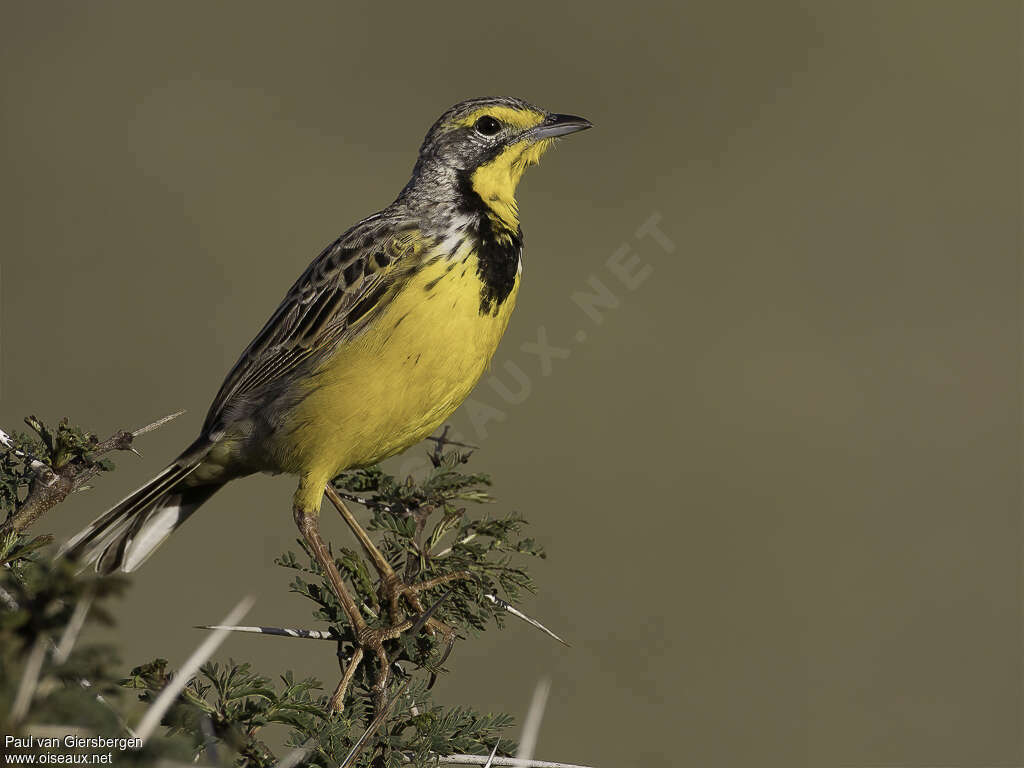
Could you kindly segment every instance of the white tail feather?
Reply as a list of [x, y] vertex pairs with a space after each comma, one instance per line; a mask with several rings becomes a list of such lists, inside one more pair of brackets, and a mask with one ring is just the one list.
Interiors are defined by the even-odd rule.
[[187, 479], [201, 464], [203, 453], [193, 454], [188, 458], [181, 458], [98, 518], [64, 545], [59, 553], [87, 565], [95, 563], [97, 571], [105, 573], [116, 571], [130, 572], [139, 568], [168, 536], [188, 518], [219, 488], [219, 484], [197, 486], [188, 484]]
[[181, 504], [171, 504], [157, 510], [147, 521], [135, 537], [128, 538], [124, 550], [121, 569], [127, 573], [135, 570], [142, 565], [163, 541], [169, 536], [197, 505], [183, 515], [183, 508]]

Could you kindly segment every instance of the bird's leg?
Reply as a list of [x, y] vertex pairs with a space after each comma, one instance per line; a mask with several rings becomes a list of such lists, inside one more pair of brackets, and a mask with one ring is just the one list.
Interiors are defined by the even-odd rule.
[[[314, 514], [303, 514], [298, 511], [306, 506], [296, 505], [296, 520], [319, 562], [325, 571], [355, 631], [359, 646], [344, 670], [343, 676], [331, 698], [331, 707], [336, 711], [342, 710], [344, 698], [359, 665], [366, 656], [371, 654], [377, 658], [381, 670], [371, 692], [378, 708], [384, 700], [390, 675], [389, 662], [383, 643], [388, 640], [396, 639], [415, 626], [415, 622], [404, 615], [401, 604], [403, 598], [414, 612], [421, 617], [427, 612], [421, 596], [424, 591], [461, 579], [473, 578], [470, 573], [463, 571], [447, 574], [415, 584], [410, 584], [399, 576], [332, 486], [328, 483], [323, 486], [323, 492], [335, 507], [358, 540], [381, 579], [383, 595], [388, 605], [391, 626], [380, 629], [368, 627], [344, 584], [333, 559], [319, 536], [318, 519], [319, 507]], [[443, 621], [430, 616], [421, 624], [428, 632], [440, 634], [447, 644], [446, 658], [452, 647], [456, 634], [455, 629]]]
[[[331, 485], [327, 483], [325, 493], [360, 542], [364, 550], [378, 572], [382, 581], [383, 590], [388, 603], [392, 623], [396, 625], [401, 621], [400, 599], [404, 597], [412, 609], [421, 615], [426, 611], [419, 594], [425, 590], [461, 578], [471, 577], [468, 573], [449, 574], [414, 585], [409, 584], [399, 577], [348, 508], [344, 501]], [[440, 632], [449, 642], [454, 638], [455, 632], [453, 628], [437, 619], [430, 617], [425, 625], [429, 632]]]
[[365, 652], [373, 653], [378, 659], [381, 669], [373, 691], [375, 701], [378, 705], [383, 701], [389, 678], [389, 662], [382, 643], [390, 633], [370, 628], [359, 612], [358, 607], [345, 585], [338, 569], [319, 532], [319, 508], [303, 502], [300, 496], [303, 490], [301, 484], [293, 510], [296, 524], [328, 579], [356, 636], [358, 647], [345, 671], [342, 679], [331, 698], [331, 707], [339, 712], [343, 707], [345, 693]]
[[319, 513], [296, 505], [293, 510], [294, 518], [299, 529], [312, 551], [317, 561], [325, 573], [348, 619], [357, 635], [366, 629], [366, 623], [360, 614], [356, 603], [348, 591], [333, 559], [321, 537], [318, 523]]
[[400, 581], [390, 564], [373, 542], [329, 482], [325, 487], [325, 494], [341, 515], [344, 520], [356, 536], [381, 578], [385, 595], [388, 601], [390, 615], [392, 623], [399, 621], [400, 614], [399, 601], [401, 591], [399, 587]]

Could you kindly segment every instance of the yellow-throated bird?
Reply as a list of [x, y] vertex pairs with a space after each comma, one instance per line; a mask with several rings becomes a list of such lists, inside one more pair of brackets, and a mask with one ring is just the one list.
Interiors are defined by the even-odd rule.
[[442, 115], [427, 133], [410, 180], [393, 203], [347, 230], [311, 263], [229, 373], [207, 414], [200, 437], [160, 474], [92, 523], [65, 545], [65, 553], [104, 572], [135, 570], [179, 526], [228, 481], [260, 471], [299, 475], [293, 511], [300, 528], [338, 592], [345, 589], [319, 535], [317, 518], [327, 483], [341, 471], [381, 461], [423, 439], [444, 421], [468, 395], [488, 365], [509, 320], [519, 287], [523, 243], [514, 191], [526, 167], [536, 163], [555, 138], [591, 127], [581, 117], [550, 113], [515, 98], [477, 98], [457, 104]]

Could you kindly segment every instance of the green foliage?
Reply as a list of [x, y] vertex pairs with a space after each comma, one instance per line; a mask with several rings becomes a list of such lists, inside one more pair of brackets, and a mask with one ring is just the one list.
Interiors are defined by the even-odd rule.
[[[7, 568], [0, 569], [0, 592], [5, 609], [0, 615], [0, 650], [11, 644], [13, 653], [22, 653], [44, 638], [56, 638], [66, 630], [76, 605], [85, 600], [93, 603], [87, 616], [90, 622], [112, 623], [104, 605], [105, 599], [121, 592], [125, 584], [124, 579], [114, 578], [91, 580], [79, 578], [65, 561], [52, 562], [30, 555], [20, 557]], [[4, 677], [5, 666], [0, 671], [0, 680]]]
[[[375, 467], [342, 474], [334, 480], [334, 486], [344, 498], [363, 504], [371, 513], [370, 529], [382, 534], [378, 546], [396, 571], [402, 572], [406, 581], [413, 584], [448, 578], [452, 580], [425, 592], [435, 600], [451, 590], [434, 614], [440, 619], [467, 632], [482, 631], [491, 618], [501, 627], [505, 617], [503, 610], [483, 596], [492, 593], [514, 604], [525, 591], [533, 591], [532, 581], [521, 563], [521, 555], [544, 557], [544, 552], [533, 539], [520, 536], [526, 522], [516, 514], [470, 518], [464, 503], [491, 504], [494, 500], [487, 490], [492, 482], [487, 474], [460, 472], [458, 468], [469, 460], [469, 455], [453, 452], [432, 454], [433, 466], [419, 482], [409, 477], [403, 483]], [[356, 584], [365, 585], [364, 574], [352, 568], [353, 553], [345, 552], [340, 562]], [[373, 605], [373, 595], [364, 590], [361, 595]], [[466, 574], [468, 578], [455, 579], [455, 574]]]
[[[31, 450], [31, 455], [56, 470], [72, 462], [94, 463], [95, 459], [92, 455], [100, 443], [96, 435], [70, 424], [67, 418], [61, 419], [55, 428], [47, 426], [34, 415], [25, 419], [26, 423], [33, 431], [37, 437], [30, 439], [41, 444], [43, 450]], [[103, 461], [103, 469], [108, 470], [113, 469], [113, 463]]]
[[[545, 556], [535, 542], [519, 534], [526, 523], [516, 515], [470, 518], [463, 503], [489, 503], [494, 500], [484, 489], [491, 484], [487, 475], [460, 473], [457, 468], [467, 460], [464, 455], [452, 453], [441, 456], [423, 479], [399, 481], [376, 467], [342, 474], [332, 483], [342, 497], [362, 504], [372, 513], [369, 529], [379, 534], [376, 544], [393, 569], [410, 585], [419, 588], [424, 607], [436, 606], [433, 616], [457, 630], [460, 636], [481, 632], [491, 620], [501, 627], [505, 619], [505, 611], [485, 595], [495, 595], [514, 604], [525, 590], [534, 589], [530, 577], [515, 557], [520, 555]], [[301, 560], [291, 551], [276, 560], [278, 564], [297, 572], [290, 589], [312, 601], [318, 607], [314, 617], [327, 622], [340, 643], [342, 657], [351, 657], [357, 641], [329, 584], [303, 541], [297, 541], [304, 555]], [[345, 547], [334, 555], [340, 572], [353, 585], [355, 596], [365, 607], [365, 617], [371, 627], [385, 627], [394, 621], [364, 557]], [[408, 661], [437, 675], [449, 648], [438, 634], [420, 634], [413, 638], [405, 635], [388, 643], [389, 657], [398, 662]], [[359, 680], [366, 687], [372, 684], [370, 670], [361, 668]], [[435, 581], [437, 586], [421, 588]]]
[[[121, 431], [102, 442], [94, 435], [70, 424], [63, 418], [54, 429], [32, 416], [25, 420], [35, 434], [0, 435], [0, 507], [6, 514], [0, 528], [0, 565], [6, 563], [14, 545], [14, 539], [35, 523], [39, 517], [72, 493], [87, 488], [87, 482], [100, 473], [112, 470], [115, 465], [105, 455], [116, 450], [131, 450], [134, 433]], [[26, 546], [35, 550], [49, 541], [38, 539]]]
[[[267, 678], [252, 672], [250, 666], [232, 661], [227, 665], [205, 664], [164, 719], [169, 733], [187, 736], [193, 743], [196, 758], [225, 750], [234, 756], [233, 765], [255, 768], [271, 768], [280, 760], [259, 737], [262, 728], [273, 723], [286, 725], [291, 730], [286, 741], [289, 748], [307, 750], [299, 765], [337, 767], [346, 757], [355, 743], [372, 721], [374, 715], [365, 696], [341, 713], [331, 714], [326, 711], [327, 700], [318, 681], [311, 678], [297, 683], [287, 672], [275, 685]], [[391, 717], [378, 729], [353, 766], [432, 766], [438, 754], [489, 752], [513, 718], [503, 714], [482, 714], [463, 707], [448, 709], [432, 704], [426, 684], [420, 680], [396, 694]], [[141, 700], [151, 702], [171, 678], [165, 660], [160, 659], [133, 670], [130, 677], [121, 682], [126, 688], [142, 689]], [[514, 748], [514, 743], [502, 741], [506, 747]]]
[[[225, 667], [212, 662], [203, 665], [198, 676], [191, 680], [163, 720], [170, 735], [185, 735], [192, 741], [196, 758], [206, 751], [214, 752], [222, 747], [239, 756], [235, 764], [251, 766], [272, 766], [278, 762], [271, 749], [258, 738], [260, 730], [270, 724], [282, 724], [297, 730], [308, 730], [325, 717], [323, 697], [313, 695], [321, 687], [318, 681], [311, 679], [296, 682], [289, 671], [281, 677], [279, 690], [269, 679], [252, 671], [250, 664], [232, 661]], [[140, 700], [150, 705], [172, 677], [163, 658], [135, 668], [128, 677], [120, 682], [126, 688], [141, 690]]]
[[[376, 467], [342, 474], [332, 484], [340, 497], [363, 505], [370, 514], [369, 532], [394, 573], [390, 587], [360, 550], [334, 549], [335, 560], [371, 628], [413, 625], [415, 629], [383, 642], [391, 680], [382, 698], [371, 695], [380, 671], [375, 657], [357, 667], [340, 713], [329, 710], [331, 691], [314, 679], [296, 681], [288, 671], [268, 677], [239, 662], [204, 664], [163, 718], [164, 733], [140, 752], [118, 753], [117, 764], [151, 764], [159, 754], [209, 764], [262, 768], [277, 765], [284, 753], [269, 746], [276, 743], [304, 750], [299, 766], [339, 766], [360, 738], [366, 736], [353, 766], [434, 766], [438, 754], [462, 753], [487, 754], [499, 739], [504, 753], [515, 745], [503, 732], [512, 724], [510, 716], [440, 706], [432, 701], [431, 688], [451, 658], [451, 643], [504, 622], [503, 602], [514, 603], [534, 586], [523, 564], [524, 556], [544, 556], [534, 541], [523, 536], [525, 522], [515, 514], [469, 514], [493, 503], [487, 475], [462, 471], [469, 455], [443, 451], [443, 443], [431, 456], [433, 467], [421, 478], [396, 479]], [[127, 734], [125, 722], [137, 719], [140, 704], [150, 706], [173, 675], [163, 658], [135, 667], [126, 678], [112, 647], [70, 642], [67, 655], [54, 650], [65, 644], [77, 610], [91, 622], [110, 623], [109, 603], [126, 585], [121, 578], [81, 578], [66, 563], [49, 561], [40, 551], [50, 538], [11, 534], [0, 541], [0, 636], [0, 724], [7, 733], [24, 733], [31, 723], [75, 728], [106, 736]], [[0, 451], [0, 496], [10, 516], [34, 480], [31, 457], [55, 468], [62, 462], [91, 462], [96, 438], [63, 422], [53, 431], [31, 419], [36, 437], [17, 436], [13, 448]], [[301, 650], [339, 658], [347, 668], [359, 644], [316, 560], [300, 540], [298, 553], [287, 552], [275, 561], [292, 573], [291, 590], [310, 600], [330, 639], [293, 639], [286, 642], [308, 644]], [[5, 721], [32, 656], [42, 648], [44, 658], [28, 711]]]
[[[87, 579], [77, 576], [66, 561], [52, 562], [28, 546], [25, 537], [15, 537], [11, 546], [7, 567], [0, 567], [0, 733], [16, 735], [35, 730], [38, 725], [56, 725], [66, 733], [72, 729], [109, 736], [124, 733], [124, 698], [117, 671], [120, 664], [115, 649], [107, 645], [76, 642], [79, 626], [73, 618], [79, 612], [87, 623], [112, 624], [106, 603], [125, 589], [126, 581], [119, 578]], [[188, 754], [185, 744], [166, 739], [149, 745], [145, 750], [126, 752], [118, 764], [148, 765], [161, 756], [183, 757]], [[23, 714], [14, 712], [13, 705], [34, 656], [42, 660], [33, 688], [35, 692]]]
[[43, 454], [43, 447], [40, 441], [20, 432], [16, 432], [11, 435], [13, 443], [11, 448], [0, 452], [0, 511], [4, 512], [8, 518], [14, 514], [23, 500], [29, 486], [36, 474], [31, 465], [31, 457], [37, 453]]
[[86, 466], [104, 471], [112, 470], [114, 466], [110, 460], [96, 457], [94, 453], [101, 443], [96, 435], [70, 424], [67, 418], [61, 419], [55, 427], [50, 427], [33, 415], [24, 420], [33, 433], [15, 432], [10, 436], [13, 442], [11, 448], [0, 451], [0, 509], [9, 518], [15, 514], [25, 499], [28, 489], [39, 473], [33, 462], [39, 462], [55, 472], [72, 464]]

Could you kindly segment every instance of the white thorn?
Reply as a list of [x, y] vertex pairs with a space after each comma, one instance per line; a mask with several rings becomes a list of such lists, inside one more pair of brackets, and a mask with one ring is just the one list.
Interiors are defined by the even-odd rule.
[[549, 679], [545, 678], [539, 681], [534, 691], [529, 709], [524, 721], [522, 735], [516, 757], [520, 760], [532, 760], [534, 753], [547, 699], [550, 691], [551, 683]]
[[39, 679], [47, 649], [46, 636], [38, 636], [26, 661], [25, 666], [10, 712], [10, 722], [17, 725], [28, 713], [38, 687]]
[[495, 744], [485, 766], [482, 768], [491, 768], [500, 742], [500, 737], [495, 743]]
[[309, 639], [330, 640], [336, 639], [330, 631], [324, 630], [281, 628], [277, 627], [258, 626], [199, 625], [198, 629], [233, 631], [237, 632], [262, 634]]
[[[146, 712], [136, 729], [138, 735], [144, 744], [159, 725], [164, 715], [174, 702], [178, 695], [200, 668], [212, 655], [228, 636], [230, 629], [221, 629], [215, 631], [206, 638], [178, 670], [171, 681], [162, 691]], [[252, 597], [247, 596], [241, 600], [221, 623], [225, 625], [233, 625], [249, 611], [254, 601]]]
[[187, 411], [184, 410], [180, 410], [168, 415], [135, 430], [131, 433], [134, 438], [154, 430], [166, 423], [182, 415]]
[[523, 613], [507, 602], [499, 598], [492, 594], [486, 594], [485, 597], [495, 604], [502, 608], [513, 615], [525, 621], [567, 647], [571, 647], [569, 644], [538, 621]]
[[79, 599], [60, 639], [53, 652], [53, 659], [56, 664], [63, 664], [68, 659], [84, 623], [93, 601], [91, 593]]

